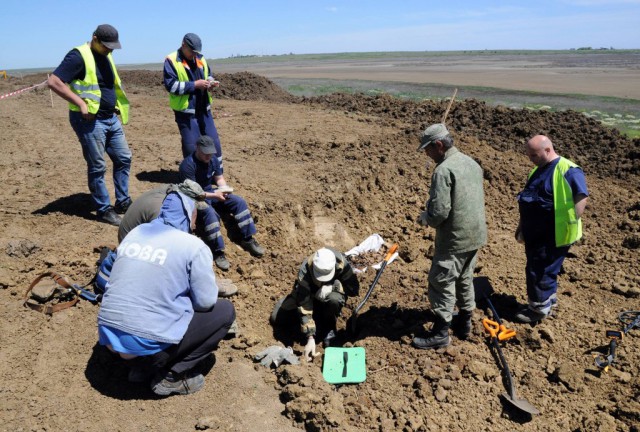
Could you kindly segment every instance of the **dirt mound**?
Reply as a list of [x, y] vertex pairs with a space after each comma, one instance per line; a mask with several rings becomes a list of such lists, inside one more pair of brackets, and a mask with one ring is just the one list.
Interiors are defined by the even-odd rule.
[[[427, 196], [432, 167], [425, 167], [426, 157], [416, 152], [419, 130], [441, 118], [446, 103], [414, 103], [384, 96], [336, 95], [284, 104], [268, 79], [247, 74], [218, 77], [238, 98], [214, 102], [214, 113], [222, 108], [231, 115], [216, 120], [225, 154], [225, 178], [248, 202], [258, 226], [257, 238], [269, 251], [262, 259], [253, 258], [225, 236], [231, 268], [224, 276], [233, 280], [240, 292], [233, 298], [242, 334], [235, 341], [222, 341], [203, 390], [193, 396], [156, 399], [145, 385], [126, 384], [127, 368], [95, 348], [97, 307], [85, 301], [48, 319], [22, 307], [21, 296], [29, 282], [46, 269], [56, 270], [79, 282], [89, 281], [95, 271], [95, 245], [115, 242], [116, 228], [95, 222], [87, 193], [80, 147], [68, 123], [67, 104], [57, 99], [51, 109], [48, 94], [33, 92], [6, 101], [7, 109], [0, 110], [0, 134], [4, 139], [0, 162], [3, 204], [0, 214], [0, 311], [3, 316], [1, 378], [7, 395], [0, 410], [6, 430], [67, 430], [69, 417], [78, 431], [92, 429], [182, 431], [198, 429], [279, 430], [290, 421], [308, 430], [445, 431], [492, 430], [554, 431], [637, 430], [640, 408], [639, 331], [635, 329], [618, 348], [616, 365], [609, 374], [596, 369], [590, 352], [607, 350], [604, 330], [622, 328], [616, 317], [621, 310], [639, 309], [640, 179], [632, 170], [637, 160], [638, 140], [631, 142], [575, 113], [529, 112], [490, 107], [476, 100], [456, 102], [449, 118], [458, 147], [481, 163], [484, 169], [489, 243], [481, 250], [476, 273], [489, 278], [497, 291], [492, 300], [508, 327], [515, 327], [519, 336], [503, 346], [519, 393], [544, 413], [533, 419], [523, 418], [499, 402], [504, 388], [499, 369], [487, 346], [480, 320], [489, 314], [486, 304], [479, 300], [471, 338], [434, 353], [414, 350], [409, 343], [431, 320], [426, 292], [427, 274], [433, 253], [434, 232], [415, 223]], [[274, 301], [289, 292], [301, 261], [314, 249], [327, 244], [346, 251], [373, 232], [400, 245], [400, 259], [388, 266], [359, 318], [354, 335], [344, 330], [356, 300], [349, 299], [339, 323], [337, 344], [364, 346], [367, 354], [367, 381], [355, 386], [330, 386], [321, 377], [321, 356], [312, 363], [280, 366], [275, 372], [251, 363], [254, 354], [277, 342], [292, 346], [298, 355], [303, 351], [297, 328], [274, 330], [267, 323]], [[512, 237], [517, 223], [516, 193], [520, 190], [531, 165], [519, 147], [527, 136], [547, 130], [561, 146], [560, 153], [583, 163], [591, 194], [584, 219], [584, 239], [572, 248], [560, 279], [558, 314], [535, 327], [512, 324], [513, 314], [525, 299], [524, 252]], [[181, 142], [157, 72], [127, 71], [123, 78], [132, 102], [132, 121], [125, 128], [134, 156], [130, 183], [133, 197], [175, 177]], [[370, 270], [359, 276], [362, 296], [375, 276]], [[609, 153], [599, 153], [606, 138], [618, 143]], [[631, 170], [616, 164], [615, 157], [632, 163]], [[100, 406], [100, 410], [85, 413], [81, 406]], [[240, 92], [252, 88], [254, 100]], [[277, 103], [263, 101], [270, 93]]]
[[[248, 72], [240, 72], [231, 74], [223, 73], [216, 75], [216, 79], [221, 82], [221, 86], [211, 91], [214, 98], [223, 99], [246, 100], [277, 102], [283, 102], [288, 103], [295, 102], [297, 98], [285, 91], [270, 80], [264, 77]], [[162, 87], [162, 71], [130, 70], [123, 70], [120, 74], [123, 82], [128, 88], [133, 87], [137, 91], [143, 88]]]
[[162, 78], [163, 76], [162, 71], [134, 70], [119, 70], [118, 73], [125, 87], [125, 91], [132, 86], [141, 89], [146, 88], [151, 89], [163, 86]]
[[239, 72], [237, 73], [223, 73], [216, 75], [216, 79], [220, 81], [221, 85], [212, 92], [214, 98], [220, 98], [240, 100], [251, 100], [277, 102], [291, 103], [299, 99], [287, 92], [267, 78], [250, 72]]
[[[617, 178], [640, 174], [640, 140], [629, 140], [614, 129], [605, 127], [599, 122], [574, 111], [557, 112], [510, 109], [502, 106], [493, 107], [484, 102], [470, 99], [455, 102], [447, 118], [447, 123], [453, 133], [474, 136], [500, 151], [522, 151], [522, 146], [532, 135], [541, 134], [550, 136], [558, 152], [583, 166], [588, 166], [588, 174], [596, 174], [602, 177], [612, 176]], [[440, 122], [448, 102], [425, 101], [420, 103], [394, 98], [387, 95], [375, 96], [340, 94], [305, 98], [304, 103], [342, 110], [348, 113], [362, 113], [376, 116], [391, 124], [397, 120], [413, 125], [404, 132], [412, 139], [431, 122]]]

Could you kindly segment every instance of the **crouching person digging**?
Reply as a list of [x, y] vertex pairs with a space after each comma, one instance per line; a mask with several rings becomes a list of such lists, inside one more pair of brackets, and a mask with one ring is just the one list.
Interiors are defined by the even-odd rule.
[[458, 318], [455, 322], [454, 331], [461, 339], [466, 339], [471, 331], [472, 312], [475, 308], [475, 298], [473, 284], [473, 273], [477, 258], [478, 249], [487, 242], [482, 169], [473, 159], [465, 155], [453, 146], [453, 139], [444, 124], [434, 124], [426, 129], [423, 133], [418, 151], [424, 150], [437, 164], [432, 177], [426, 211], [421, 213], [418, 222], [422, 225], [436, 228], [435, 251], [428, 277], [428, 295], [435, 321], [433, 326], [426, 336], [413, 338], [413, 345], [420, 349], [434, 349], [448, 346], [450, 342], [449, 330], [452, 325], [454, 305], [459, 308]]
[[128, 234], [118, 248], [117, 255], [98, 316], [99, 343], [122, 357], [131, 365], [129, 381], [141, 382], [151, 379], [151, 389], [158, 395], [189, 394], [200, 390], [204, 384], [204, 377], [198, 370], [197, 365], [217, 348], [219, 341], [224, 338], [235, 318], [235, 309], [229, 301], [218, 298], [218, 290], [212, 265], [213, 261], [212, 253], [202, 240], [189, 234], [195, 226], [196, 208], [193, 200], [178, 191], [168, 194], [164, 200], [158, 217], [151, 222], [139, 225]]
[[[346, 296], [357, 296], [359, 292], [359, 282], [350, 264], [342, 253], [330, 248], [321, 248], [304, 260], [300, 267], [292, 292], [278, 301], [273, 310], [270, 320], [272, 325], [283, 325], [290, 322], [297, 312], [300, 322], [300, 329], [306, 339], [304, 351], [304, 356], [307, 361], [311, 361], [320, 353], [316, 353], [316, 337], [324, 340], [325, 347], [330, 344], [335, 335], [337, 320], [346, 301]], [[316, 319], [319, 325], [316, 328]]]

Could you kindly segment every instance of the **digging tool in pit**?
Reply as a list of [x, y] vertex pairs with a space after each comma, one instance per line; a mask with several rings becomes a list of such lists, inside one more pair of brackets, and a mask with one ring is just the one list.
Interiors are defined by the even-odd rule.
[[393, 244], [386, 255], [372, 283], [363, 299], [357, 306], [354, 310], [349, 320], [348, 326], [351, 332], [355, 334], [357, 317], [359, 312], [362, 308], [369, 298], [372, 292], [385, 268], [396, 252], [398, 248], [398, 244]]

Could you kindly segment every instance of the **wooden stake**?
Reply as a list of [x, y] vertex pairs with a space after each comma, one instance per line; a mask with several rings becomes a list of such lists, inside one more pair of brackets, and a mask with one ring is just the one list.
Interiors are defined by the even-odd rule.
[[456, 88], [455, 87], [454, 91], [447, 108], [443, 116], [441, 123], [444, 124], [445, 124], [446, 119], [450, 109], [453, 103], [457, 93], [458, 89]]

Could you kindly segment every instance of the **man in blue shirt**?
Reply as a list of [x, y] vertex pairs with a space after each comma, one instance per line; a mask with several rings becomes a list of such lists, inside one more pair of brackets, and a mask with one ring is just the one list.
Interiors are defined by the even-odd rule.
[[557, 154], [550, 139], [543, 135], [536, 135], [526, 143], [526, 154], [535, 165], [522, 192], [518, 196], [520, 219], [516, 232], [516, 240], [524, 243], [527, 260], [526, 274], [528, 305], [515, 315], [516, 320], [526, 323], [535, 323], [549, 316], [553, 307], [557, 304], [557, 278], [569, 249], [570, 245], [581, 238], [582, 232], [580, 218], [584, 211], [587, 203], [588, 191], [584, 174], [579, 166]]
[[180, 48], [167, 56], [164, 63], [163, 78], [163, 84], [169, 93], [170, 105], [174, 112], [175, 119], [181, 135], [183, 157], [187, 157], [195, 151], [197, 139], [202, 135], [207, 135], [214, 141], [216, 148], [216, 156], [221, 170], [223, 169], [221, 144], [210, 109], [212, 100], [208, 90], [218, 85], [214, 78], [202, 53], [202, 43], [200, 37], [193, 33], [187, 33], [184, 37]]
[[204, 210], [198, 211], [198, 226], [204, 226], [203, 240], [212, 250], [215, 264], [223, 271], [229, 270], [230, 264], [224, 252], [224, 243], [220, 230], [220, 219], [219, 212], [225, 212], [233, 215], [238, 228], [242, 236], [241, 246], [254, 256], [260, 257], [266, 252], [253, 236], [257, 231], [256, 227], [246, 202], [243, 198], [230, 192], [215, 154], [217, 150], [215, 143], [212, 138], [207, 135], [203, 135], [197, 139], [195, 151], [184, 159], [180, 164], [179, 171], [181, 181], [192, 180], [199, 184], [205, 192], [205, 201], [210, 205]]
[[[111, 56], [112, 50], [121, 48], [117, 30], [108, 24], [104, 24], [97, 27], [89, 44], [79, 46], [68, 52], [62, 62], [48, 79], [48, 85], [56, 93], [69, 102], [69, 115], [70, 123], [77, 135], [82, 147], [82, 152], [88, 167], [88, 186], [97, 209], [97, 220], [117, 226], [121, 220], [118, 214], [124, 214], [132, 202], [129, 193], [129, 175], [132, 156], [121, 125], [127, 123], [129, 103], [120, 85], [120, 80]], [[115, 208], [111, 206], [109, 195], [105, 182], [106, 164], [104, 158], [105, 151], [113, 162], [113, 177], [116, 199]], [[122, 115], [122, 124], [118, 118], [117, 114]]]
[[212, 266], [212, 253], [203, 241], [190, 234], [195, 226], [196, 209], [194, 201], [179, 191], [169, 192], [164, 200], [158, 218], [150, 222], [139, 225], [130, 232], [119, 246], [112, 273], [103, 298], [98, 316], [99, 343], [126, 360], [131, 367], [129, 380], [135, 382], [145, 381], [155, 374], [151, 382], [153, 392], [162, 396], [194, 393], [204, 386], [204, 378], [197, 365], [209, 356], [228, 332], [235, 318], [235, 309], [229, 301], [218, 298], [218, 288]]

